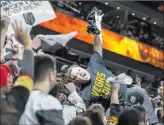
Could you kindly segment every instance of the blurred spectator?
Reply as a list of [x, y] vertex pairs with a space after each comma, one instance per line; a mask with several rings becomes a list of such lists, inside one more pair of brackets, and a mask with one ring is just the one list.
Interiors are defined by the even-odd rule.
[[158, 88], [160, 85], [160, 77], [156, 76], [155, 75], [154, 80], [152, 83], [152, 87], [154, 88]]
[[[9, 66], [4, 64], [0, 64], [1, 74], [0, 73], [1, 77], [1, 91], [2, 89], [1, 93], [4, 94], [5, 94], [9, 91], [10, 91], [11, 86], [13, 82], [12, 73], [12, 71]], [[4, 86], [6, 89], [3, 89]]]
[[164, 112], [163, 108], [159, 109], [157, 112], [157, 116], [159, 120], [159, 123], [162, 123], [159, 125], [162, 125], [164, 121], [164, 113], [162, 112]]
[[[68, 103], [66, 104], [63, 103], [63, 117], [66, 125], [75, 117], [78, 115], [80, 115], [86, 111], [86, 108], [84, 103], [82, 99], [78, 94], [76, 91], [76, 87], [75, 87], [74, 83], [69, 83], [65, 85], [68, 90], [70, 94], [69, 95], [67, 99], [67, 97], [63, 97], [65, 101], [66, 98], [67, 100], [68, 98], [68, 100], [71, 104], [69, 105]], [[61, 94], [59, 100], [60, 98], [61, 103], [62, 101], [62, 96], [64, 96], [64, 94], [60, 93]]]
[[126, 90], [125, 97], [125, 105], [130, 107], [134, 105], [143, 105], [145, 109], [147, 114], [147, 118], [150, 125], [155, 123], [159, 121], [158, 120], [155, 114], [154, 113], [153, 105], [152, 104], [151, 100], [150, 100], [148, 95], [145, 89], [142, 88], [138, 86], [134, 86], [134, 87], [129, 88]]
[[[103, 112], [103, 110], [99, 107], [103, 107], [101, 106], [98, 107], [100, 108], [96, 107], [98, 108], [96, 111], [92, 109], [86, 111], [83, 116], [85, 116], [89, 118], [90, 118], [92, 125], [104, 125], [104, 121], [103, 123], [104, 119], [104, 117], [100, 115], [102, 114], [99, 114]], [[94, 109], [95, 109], [95, 108], [94, 107]], [[97, 110], [98, 110], [98, 111], [97, 112]], [[98, 112], [99, 111], [101, 112]], [[102, 120], [102, 118], [103, 118], [103, 119]]]
[[56, 84], [56, 67], [55, 65], [56, 63], [53, 58], [47, 55], [37, 55], [39, 56], [35, 56], [35, 70], [34, 85], [33, 90], [31, 93], [24, 112], [23, 115], [22, 115], [19, 123], [22, 124], [42, 124], [59, 125], [64, 124], [62, 106], [60, 102], [54, 97], [48, 94], [53, 88]]
[[6, 38], [6, 35], [10, 21], [9, 17], [5, 16], [1, 16], [3, 17], [0, 17], [1, 19], [0, 24], [1, 26], [0, 30], [1, 34], [1, 40], [0, 45], [1, 43], [0, 50], [0, 62], [3, 62], [4, 58], [4, 51], [3, 50]]
[[77, 116], [79, 117], [75, 117], [68, 125], [92, 125], [92, 124], [89, 118], [85, 117]]
[[120, 85], [118, 84], [113, 84], [112, 87], [111, 103], [110, 106], [110, 114], [107, 118], [107, 122], [110, 124], [117, 124], [118, 122], [118, 116], [120, 112], [119, 96], [119, 91]]
[[11, 83], [15, 82], [16, 78], [19, 76], [21, 69], [22, 68], [19, 68], [17, 64], [16, 64], [12, 61], [7, 61], [9, 62], [4, 63], [9, 66], [12, 71], [11, 77], [11, 81], [14, 81]]
[[128, 107], [128, 108], [123, 109], [120, 114], [118, 120], [118, 125], [139, 125], [139, 116], [136, 110], [133, 108]]
[[87, 17], [90, 11], [90, 5], [88, 4], [86, 4], [79, 9], [81, 9], [81, 13], [79, 14], [83, 15], [80, 17], [85, 20], [86, 20]]
[[158, 90], [158, 93], [163, 100], [164, 97], [164, 91], [163, 93], [164, 89], [164, 80], [160, 82], [160, 86]]
[[1, 120], [2, 125], [13, 124], [18, 124], [19, 120], [19, 119], [25, 108], [26, 103], [28, 99], [29, 95], [33, 85], [33, 78], [34, 58], [32, 54], [31, 42], [30, 36], [26, 31], [26, 30], [22, 28], [22, 24], [15, 21], [13, 24], [13, 28], [15, 32], [17, 39], [19, 39], [20, 43], [23, 45], [24, 45], [25, 50], [23, 59], [22, 64], [23, 68], [21, 69], [21, 73], [16, 80], [13, 88], [11, 90], [11, 87], [9, 83], [13, 82], [9, 80], [12, 72], [10, 68], [7, 66], [1, 64], [0, 66], [1, 74], [0, 84], [1, 94], [1, 101], [0, 101], [3, 107], [4, 108], [1, 107]]
[[106, 123], [105, 112], [105, 111], [104, 107], [100, 104], [92, 104], [87, 110], [87, 112], [91, 112], [89, 111], [93, 112], [98, 113], [100, 116], [104, 124]]
[[146, 115], [146, 111], [144, 107], [142, 106], [137, 105], [132, 107], [135, 109], [136, 109], [137, 112], [139, 117], [139, 125], [146, 125], [147, 124]]
[[[5, 56], [4, 59], [5, 62], [10, 61], [14, 62], [16, 66], [17, 64], [20, 68], [21, 67], [21, 63], [22, 57], [21, 57], [23, 53], [24, 52], [21, 53], [20, 47], [22, 45], [18, 44], [18, 43], [14, 35], [13, 37], [12, 35], [12, 39], [9, 39], [8, 37], [7, 42], [5, 46], [4, 50], [6, 54], [3, 56]], [[17, 43], [15, 43], [11, 40], [15, 39], [13, 40], [17, 42]], [[20, 56], [20, 52], [21, 54]]]

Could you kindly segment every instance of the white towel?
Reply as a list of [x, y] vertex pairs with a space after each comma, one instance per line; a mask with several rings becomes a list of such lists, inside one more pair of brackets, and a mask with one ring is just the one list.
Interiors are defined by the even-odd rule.
[[37, 35], [37, 39], [38, 38], [44, 41], [49, 45], [52, 46], [56, 44], [57, 43], [61, 44], [64, 48], [68, 42], [78, 34], [78, 32], [74, 31], [76, 32], [72, 32], [67, 34], [51, 35]]
[[121, 74], [115, 77], [111, 78], [108, 79], [110, 83], [116, 83], [120, 84], [131, 85], [133, 81], [133, 79], [129, 76], [124, 73], [121, 73]]

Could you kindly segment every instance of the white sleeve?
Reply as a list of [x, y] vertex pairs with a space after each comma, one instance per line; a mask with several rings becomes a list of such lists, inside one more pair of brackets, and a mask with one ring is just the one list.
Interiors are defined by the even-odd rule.
[[81, 108], [85, 111], [86, 111], [86, 107], [83, 100], [78, 94], [77, 92], [75, 92], [71, 93], [68, 97], [68, 99], [73, 105], [74, 103], [75, 107]]

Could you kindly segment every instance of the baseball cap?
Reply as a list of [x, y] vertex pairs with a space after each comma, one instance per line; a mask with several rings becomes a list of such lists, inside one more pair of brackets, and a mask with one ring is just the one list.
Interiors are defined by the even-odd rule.
[[142, 105], [144, 101], [144, 99], [142, 95], [140, 93], [136, 92], [131, 92], [133, 93], [128, 93], [130, 94], [126, 97], [128, 98], [125, 98], [125, 105], [130, 106], [139, 104]]
[[2, 87], [6, 86], [9, 82], [9, 77], [12, 73], [12, 72], [8, 65], [2, 64], [0, 66], [0, 87]]

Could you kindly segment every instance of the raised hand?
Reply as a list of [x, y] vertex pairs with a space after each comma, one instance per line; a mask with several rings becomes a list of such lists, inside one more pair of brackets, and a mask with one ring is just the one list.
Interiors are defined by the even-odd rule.
[[74, 83], [69, 83], [65, 85], [69, 92], [71, 93], [76, 92], [76, 87]]
[[16, 20], [13, 24], [12, 22], [12, 26], [15, 32], [16, 39], [17, 39], [20, 44], [24, 45], [24, 48], [27, 49], [31, 50], [32, 49], [31, 45], [32, 41], [30, 37], [30, 33], [29, 35], [27, 27], [25, 29], [23, 26], [21, 21], [19, 21], [19, 24], [17, 20]]
[[101, 32], [101, 24], [102, 18], [104, 15], [105, 14], [99, 15], [98, 15], [96, 11], [95, 14], [95, 22], [97, 27]]
[[113, 84], [111, 85], [112, 93], [114, 92], [118, 93], [120, 86], [120, 84]]

